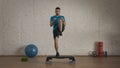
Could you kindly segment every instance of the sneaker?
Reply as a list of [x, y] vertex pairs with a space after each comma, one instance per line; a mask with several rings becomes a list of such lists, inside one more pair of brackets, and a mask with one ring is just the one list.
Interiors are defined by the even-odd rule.
[[62, 32], [60, 32], [60, 36], [62, 36]]
[[59, 52], [56, 52], [56, 57], [60, 56], [59, 55]]

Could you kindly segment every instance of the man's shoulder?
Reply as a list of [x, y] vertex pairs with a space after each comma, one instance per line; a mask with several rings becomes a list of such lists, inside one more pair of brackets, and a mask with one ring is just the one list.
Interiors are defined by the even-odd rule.
[[55, 15], [54, 15], [50, 17], [55, 17]]

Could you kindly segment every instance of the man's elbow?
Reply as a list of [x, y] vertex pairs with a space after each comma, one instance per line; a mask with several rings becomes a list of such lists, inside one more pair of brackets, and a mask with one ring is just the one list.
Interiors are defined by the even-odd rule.
[[50, 24], [50, 28], [51, 27], [54, 25]]

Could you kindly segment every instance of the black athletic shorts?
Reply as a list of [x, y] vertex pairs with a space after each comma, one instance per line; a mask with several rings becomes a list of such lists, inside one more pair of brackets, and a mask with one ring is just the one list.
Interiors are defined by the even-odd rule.
[[[60, 31], [58, 27], [54, 30], [53, 31], [53, 36], [54, 38], [58, 37], [59, 39]], [[62, 31], [62, 33], [65, 29], [65, 26], [63, 24]]]

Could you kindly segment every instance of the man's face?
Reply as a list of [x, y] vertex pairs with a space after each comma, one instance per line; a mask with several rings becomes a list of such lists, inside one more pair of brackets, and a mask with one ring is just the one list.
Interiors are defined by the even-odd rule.
[[60, 9], [56, 9], [55, 11], [56, 15], [60, 15]]

